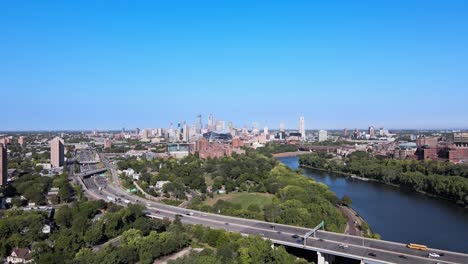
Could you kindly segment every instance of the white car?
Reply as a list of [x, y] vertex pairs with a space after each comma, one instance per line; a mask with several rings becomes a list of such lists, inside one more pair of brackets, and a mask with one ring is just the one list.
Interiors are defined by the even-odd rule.
[[440, 255], [436, 253], [430, 253], [429, 252], [428, 257], [433, 258], [440, 258]]

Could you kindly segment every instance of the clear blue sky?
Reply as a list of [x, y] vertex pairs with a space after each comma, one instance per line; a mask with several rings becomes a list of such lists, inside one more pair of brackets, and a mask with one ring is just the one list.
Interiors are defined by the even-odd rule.
[[415, 128], [468, 127], [468, 1], [395, 0], [341, 1], [123, 1], [0, 1], [0, 83], [2, 120], [0, 130], [69, 129], [107, 129], [161, 127], [183, 120], [194, 122], [197, 114], [201, 113], [205, 123], [207, 114], [211, 113], [240, 125], [256, 122], [274, 128], [283, 120], [287, 127], [295, 128], [301, 115], [305, 116], [307, 129], [380, 126], [395, 128]]

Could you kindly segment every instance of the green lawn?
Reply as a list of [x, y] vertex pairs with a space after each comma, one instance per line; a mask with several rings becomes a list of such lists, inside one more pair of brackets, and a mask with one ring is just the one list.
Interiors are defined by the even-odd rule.
[[271, 203], [273, 195], [265, 193], [249, 193], [243, 192], [241, 193], [218, 194], [215, 194], [214, 198], [208, 198], [204, 203], [211, 206], [215, 204], [219, 200], [223, 200], [231, 202], [235, 204], [241, 204], [243, 209], [247, 209], [250, 205], [255, 204], [262, 208], [266, 205]]

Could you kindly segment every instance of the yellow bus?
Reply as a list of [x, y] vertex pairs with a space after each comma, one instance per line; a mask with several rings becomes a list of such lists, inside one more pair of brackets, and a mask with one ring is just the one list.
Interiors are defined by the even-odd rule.
[[427, 246], [418, 244], [411, 243], [407, 245], [407, 247], [413, 249], [422, 250], [424, 251], [428, 249]]

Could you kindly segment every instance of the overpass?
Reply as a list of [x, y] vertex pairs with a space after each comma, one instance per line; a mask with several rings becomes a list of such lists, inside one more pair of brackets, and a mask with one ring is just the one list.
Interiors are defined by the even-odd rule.
[[107, 168], [100, 168], [102, 169], [97, 169], [89, 171], [83, 172], [75, 175], [81, 178], [84, 178], [92, 176], [92, 175], [102, 173], [107, 171], [109, 169]]
[[[319, 230], [314, 230], [312, 237], [311, 229], [262, 221], [234, 217], [191, 210], [167, 205], [128, 193], [120, 187], [116, 170], [106, 158], [100, 157], [112, 174], [114, 184], [104, 184], [96, 182], [96, 185], [103, 188], [83, 188], [89, 196], [105, 200], [108, 196], [116, 198], [118, 204], [127, 205], [117, 200], [125, 199], [132, 203], [145, 205], [147, 209], [148, 216], [159, 218], [171, 218], [180, 217], [182, 222], [189, 224], [198, 224], [214, 228], [240, 233], [244, 235], [257, 235], [272, 241], [274, 244], [310, 250], [312, 254], [317, 254], [317, 264], [333, 264], [335, 256], [339, 256], [356, 260], [362, 263], [376, 263], [387, 264], [391, 263], [412, 264], [427, 264], [442, 263], [446, 264], [463, 263], [468, 263], [468, 254], [457, 253], [436, 249], [429, 249], [425, 252], [407, 248], [405, 244], [388, 241], [371, 239]], [[442, 256], [436, 259], [426, 257], [430, 251]], [[93, 170], [89, 175], [96, 174]]]

